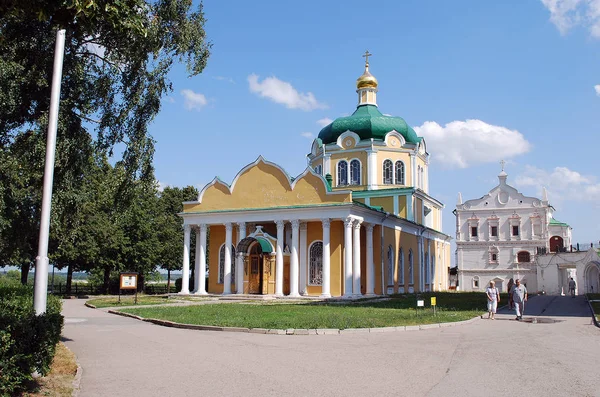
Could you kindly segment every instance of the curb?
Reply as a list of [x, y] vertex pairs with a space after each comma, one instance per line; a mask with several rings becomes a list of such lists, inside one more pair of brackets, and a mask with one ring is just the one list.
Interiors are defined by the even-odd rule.
[[587, 296], [588, 295], [584, 295], [587, 303], [588, 303], [589, 308], [592, 315], [592, 319], [595, 326], [599, 328], [600, 328], [600, 325], [596, 317], [596, 315], [590, 301], [589, 300]]
[[371, 328], [359, 328], [337, 329], [326, 328], [320, 329], [276, 329], [256, 328], [232, 327], [188, 324], [178, 323], [166, 320], [147, 318], [115, 310], [108, 310], [108, 313], [130, 318], [162, 326], [173, 328], [206, 331], [215, 331], [277, 335], [342, 335], [355, 334], [384, 333], [406, 331], [414, 331], [444, 328], [473, 323], [481, 317], [475, 317], [468, 320], [445, 323], [437, 323], [406, 326], [398, 326]]
[[72, 383], [73, 390], [71, 395], [72, 397], [76, 397], [79, 395], [80, 391], [80, 385], [83, 371], [81, 366], [77, 357], [72, 351], [72, 350], [67, 347], [66, 344], [62, 343], [64, 347], [68, 350], [75, 356], [77, 367], [76, 373]]
[[95, 309], [96, 309], [96, 306], [88, 303], [86, 302], [84, 305], [90, 308]]

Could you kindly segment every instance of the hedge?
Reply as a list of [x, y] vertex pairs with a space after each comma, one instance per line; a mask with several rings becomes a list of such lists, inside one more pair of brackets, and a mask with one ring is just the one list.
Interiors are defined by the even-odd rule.
[[0, 280], [0, 396], [10, 395], [24, 388], [26, 382], [31, 380], [34, 372], [44, 375], [48, 372], [55, 352], [55, 348], [60, 339], [63, 322], [63, 318], [61, 314], [61, 303], [60, 298], [50, 295], [48, 297], [46, 314], [37, 316], [33, 308], [33, 288], [29, 286], [23, 286], [12, 281]]

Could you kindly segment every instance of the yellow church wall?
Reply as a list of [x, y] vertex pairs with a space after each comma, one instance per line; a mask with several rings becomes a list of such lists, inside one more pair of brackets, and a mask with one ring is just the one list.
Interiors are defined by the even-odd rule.
[[405, 185], [395, 185], [398, 186], [412, 186], [412, 175], [410, 157], [409, 153], [401, 152], [381, 151], [377, 151], [377, 165], [378, 169], [377, 176], [377, 184], [383, 185], [383, 162], [387, 159], [391, 160], [395, 166], [395, 162], [399, 160], [403, 161], [404, 165], [405, 173]]
[[220, 225], [211, 225], [210, 228], [209, 251], [209, 277], [207, 289], [207, 292], [219, 294], [223, 292], [223, 284], [218, 284], [219, 258], [219, 251], [221, 246], [225, 240], [225, 227]]
[[[307, 222], [307, 251], [306, 255], [307, 265], [307, 269], [306, 279], [308, 285], [309, 279], [309, 261], [310, 257], [309, 256], [311, 244], [316, 241], [322, 241], [323, 236], [322, 233], [323, 228], [321, 222]], [[314, 295], [319, 296], [322, 292], [322, 286], [315, 286], [307, 285], [307, 293], [310, 295]]]
[[347, 203], [351, 202], [351, 193], [328, 194], [325, 184], [319, 176], [307, 173], [295, 182], [293, 192], [290, 188], [290, 183], [287, 176], [277, 166], [260, 161], [239, 175], [233, 187], [233, 192], [223, 183], [218, 181], [204, 190], [201, 203], [192, 203], [184, 204], [184, 212], [201, 212], [205, 211], [276, 207], [318, 204]]
[[343, 242], [344, 236], [344, 226], [343, 221], [332, 221], [330, 225], [330, 254], [331, 258], [330, 263], [331, 271], [330, 288], [332, 296], [342, 296], [342, 291], [343, 270], [342, 263]]
[[373, 206], [378, 206], [383, 207], [383, 210], [387, 212], [393, 213], [394, 207], [393, 197], [389, 196], [387, 197], [372, 197], [370, 200], [370, 205]]
[[420, 224], [422, 224], [423, 221], [422, 216], [423, 203], [422, 199], [418, 198], [416, 198], [415, 201], [415, 210], [414, 208], [415, 214], [415, 221]]
[[381, 232], [381, 225], [374, 226], [373, 235], [373, 249], [375, 276], [375, 280], [374, 289], [376, 294], [383, 294], [383, 290], [381, 282], [381, 275], [382, 271], [381, 266], [381, 249], [382, 245]]
[[399, 211], [398, 216], [406, 219], [407, 213], [407, 200], [406, 196], [400, 196], [398, 197]]
[[[400, 244], [403, 250], [404, 256], [405, 271], [404, 278], [405, 283], [404, 284], [405, 291], [408, 292], [408, 287], [412, 285], [416, 292], [419, 285], [418, 279], [419, 257], [417, 237], [413, 234], [402, 232]], [[410, 283], [409, 270], [409, 253], [412, 248], [413, 255], [413, 265], [414, 285]]]
[[363, 204], [365, 203], [365, 199], [363, 198], [354, 198], [353, 201], [359, 202]]

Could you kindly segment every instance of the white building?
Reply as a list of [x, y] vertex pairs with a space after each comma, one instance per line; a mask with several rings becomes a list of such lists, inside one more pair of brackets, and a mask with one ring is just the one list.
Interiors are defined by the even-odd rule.
[[550, 252], [546, 254], [538, 255], [536, 259], [537, 269], [538, 288], [548, 294], [554, 295], [563, 294], [568, 294], [568, 284], [571, 277], [576, 281], [576, 294], [597, 293], [600, 289], [600, 259], [599, 252], [591, 246], [587, 251], [563, 252]]
[[526, 285], [530, 292], [538, 291], [537, 267], [535, 262], [537, 253], [563, 251], [571, 245], [571, 228], [566, 224], [553, 219], [554, 208], [549, 204], [545, 189], [541, 199], [525, 196], [516, 189], [506, 183], [507, 175], [503, 170], [498, 176], [499, 184], [482, 197], [463, 202], [460, 192], [455, 212], [456, 220], [456, 261], [458, 268], [458, 289], [462, 291], [484, 291], [489, 282], [494, 280], [499, 291], [506, 291], [509, 280], [518, 278]]

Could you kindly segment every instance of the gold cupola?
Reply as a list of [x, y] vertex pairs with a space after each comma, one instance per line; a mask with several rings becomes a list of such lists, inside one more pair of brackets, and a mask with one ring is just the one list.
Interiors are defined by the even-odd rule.
[[373, 105], [377, 106], [376, 101], [376, 95], [377, 91], [378, 83], [377, 79], [369, 72], [369, 66], [368, 57], [372, 55], [367, 50], [364, 55], [362, 56], [366, 58], [365, 65], [365, 71], [357, 80], [356, 87], [357, 85], [357, 91], [359, 98], [359, 105]]

